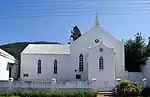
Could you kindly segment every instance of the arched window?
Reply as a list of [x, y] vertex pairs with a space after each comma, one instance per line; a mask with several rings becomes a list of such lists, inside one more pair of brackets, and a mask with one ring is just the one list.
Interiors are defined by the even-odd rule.
[[38, 74], [42, 73], [41, 72], [41, 60], [38, 60]]
[[102, 69], [104, 69], [104, 60], [102, 56], [99, 58], [99, 67], [100, 71]]
[[83, 54], [80, 54], [79, 59], [79, 72], [82, 72], [84, 70], [83, 65], [84, 64], [83, 61]]
[[57, 74], [57, 60], [54, 60], [54, 74]]

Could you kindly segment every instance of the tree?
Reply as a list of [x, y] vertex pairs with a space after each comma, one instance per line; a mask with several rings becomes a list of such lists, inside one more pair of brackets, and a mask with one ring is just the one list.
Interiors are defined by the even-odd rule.
[[73, 41], [74, 41], [80, 37], [82, 35], [78, 27], [76, 26], [72, 28], [74, 29], [71, 31], [71, 36], [69, 37], [73, 39]]
[[147, 62], [149, 55], [150, 57], [150, 51], [149, 53], [150, 49], [150, 48], [147, 44], [146, 46], [145, 40], [146, 39], [142, 37], [141, 33], [137, 33], [135, 36], [135, 39], [134, 40], [132, 39], [126, 41], [125, 46], [125, 69], [129, 72], [141, 72], [141, 68], [140, 68], [141, 66], [146, 64], [146, 60]]

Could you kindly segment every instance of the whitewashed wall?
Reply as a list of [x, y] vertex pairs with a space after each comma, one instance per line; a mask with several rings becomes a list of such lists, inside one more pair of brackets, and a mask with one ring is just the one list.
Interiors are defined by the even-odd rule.
[[[0, 56], [0, 80], [8, 80], [9, 78], [9, 72], [8, 67], [8, 63], [15, 63], [15, 60], [12, 60], [3, 56]], [[13, 77], [17, 77], [17, 73], [16, 72], [12, 72]], [[17, 68], [15, 68], [11, 70], [15, 71], [19, 71], [18, 70]]]
[[[102, 88], [106, 87], [104, 86], [113, 87], [115, 83], [115, 56], [114, 49], [106, 47], [103, 43], [99, 43], [99, 45], [90, 49], [89, 49], [88, 68], [88, 79], [91, 80], [94, 78], [95, 79], [96, 79], [94, 87], [98, 87], [96, 88], [102, 87], [100, 88], [104, 87]], [[99, 69], [99, 59], [102, 55], [104, 61], [103, 62], [104, 68], [103, 70]], [[103, 48], [103, 52], [98, 51], [100, 50], [98, 49]]]
[[123, 78], [128, 79], [134, 81], [142, 81], [143, 78], [146, 78], [149, 82], [150, 80], [150, 58], [149, 58], [146, 63], [146, 65], [142, 66], [141, 67], [142, 72], [126, 72], [124, 73], [125, 77]]
[[145, 77], [144, 76], [143, 72], [126, 72], [125, 75], [125, 77], [123, 78], [128, 79], [132, 81], [143, 81], [141, 80]]
[[[68, 75], [71, 73], [68, 72], [70, 68], [69, 61], [69, 55], [65, 54], [67, 55], [56, 55], [40, 54], [22, 54], [21, 57], [21, 79], [24, 80], [52, 80], [52, 78], [55, 78], [57, 80], [61, 80], [65, 81], [66, 80], [71, 80], [68, 78], [72, 77]], [[41, 74], [38, 74], [37, 72], [38, 62], [39, 58], [41, 61]], [[57, 70], [58, 68], [57, 74], [54, 74], [54, 62], [55, 58], [57, 61], [57, 67], [58, 65]], [[24, 77], [23, 74], [29, 74], [29, 76], [28, 77]]]
[[[108, 45], [108, 47], [112, 48], [113, 46], [116, 53], [116, 77], [123, 77], [124, 75], [124, 69], [125, 71], [124, 66], [124, 44], [121, 42], [117, 40], [112, 36], [110, 34], [103, 30], [98, 26], [94, 26], [93, 28], [88, 31], [88, 32], [84, 34], [79, 38], [76, 41], [72, 42], [71, 41], [71, 46], [70, 46], [71, 48], [70, 53], [71, 51], [70, 57], [71, 55], [70, 61], [72, 69], [70, 72], [74, 72], [70, 74], [75, 74], [74, 71], [76, 68], [78, 71], [78, 65], [79, 61], [78, 63], [79, 56], [81, 53], [86, 54], [88, 53], [88, 48], [94, 44], [95, 43], [95, 39], [98, 39], [104, 42], [104, 44]], [[73, 75], [71, 76], [76, 76], [74, 75]]]
[[150, 58], [149, 58], [146, 63], [146, 65], [142, 67], [142, 71], [144, 75], [144, 77], [146, 77], [150, 82]]

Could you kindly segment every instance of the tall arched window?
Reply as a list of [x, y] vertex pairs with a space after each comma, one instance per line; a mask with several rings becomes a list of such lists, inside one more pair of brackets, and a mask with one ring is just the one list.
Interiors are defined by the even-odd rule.
[[57, 74], [57, 60], [54, 60], [54, 74]]
[[100, 71], [102, 69], [104, 69], [104, 60], [102, 56], [99, 58], [99, 67]]
[[83, 54], [80, 54], [79, 59], [79, 72], [82, 72], [84, 70], [83, 65], [84, 64], [83, 61]]
[[41, 72], [41, 60], [38, 60], [38, 74], [42, 73]]

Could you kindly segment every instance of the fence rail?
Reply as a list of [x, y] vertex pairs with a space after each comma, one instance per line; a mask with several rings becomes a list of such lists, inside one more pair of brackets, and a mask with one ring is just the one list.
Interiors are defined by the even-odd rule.
[[60, 82], [55, 82], [55, 83], [48, 81], [50, 82], [42, 81], [12, 81], [14, 82], [8, 81], [0, 81], [0, 92], [6, 92], [10, 91], [12, 92], [25, 91], [29, 92], [38, 91], [48, 92], [53, 91], [58, 92], [56, 91], [61, 92], [70, 92], [85, 91], [101, 91], [112, 90], [112, 87], [104, 87], [96, 88], [96, 89], [92, 87], [92, 83], [90, 83], [83, 81], [76, 81]]

